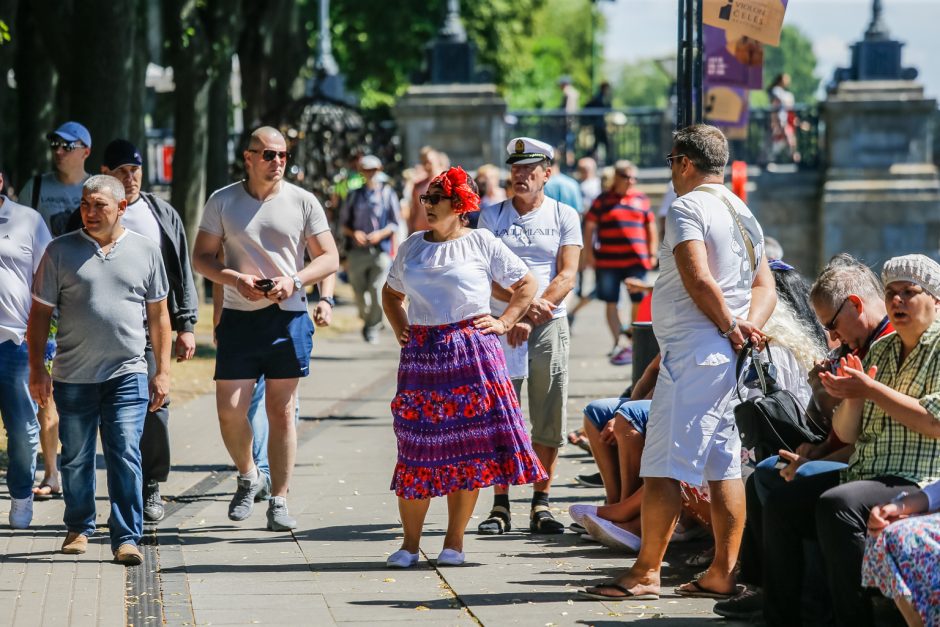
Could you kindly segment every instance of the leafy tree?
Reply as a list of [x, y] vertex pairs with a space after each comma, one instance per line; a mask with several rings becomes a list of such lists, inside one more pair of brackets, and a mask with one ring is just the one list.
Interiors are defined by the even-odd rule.
[[[767, 88], [780, 73], [788, 73], [791, 78], [790, 90], [794, 95], [797, 102], [812, 103], [816, 101], [816, 93], [821, 79], [815, 74], [817, 60], [812, 48], [812, 41], [795, 26], [786, 24], [782, 29], [779, 47], [764, 46], [764, 84]], [[769, 99], [765, 91], [756, 90], [751, 92], [750, 102], [752, 106], [769, 106]]]
[[644, 59], [636, 62], [623, 65], [619, 71], [617, 80], [612, 82], [614, 97], [614, 107], [639, 107], [643, 106], [663, 108], [667, 105], [670, 91], [672, 84], [672, 80], [652, 59]]

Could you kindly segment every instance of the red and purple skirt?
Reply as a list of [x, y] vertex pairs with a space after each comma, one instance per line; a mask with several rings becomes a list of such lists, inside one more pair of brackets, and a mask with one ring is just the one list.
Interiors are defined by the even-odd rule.
[[507, 370], [501, 345], [496, 335], [484, 335], [474, 328], [470, 319], [442, 326], [412, 326], [410, 342], [402, 348], [398, 377], [398, 391], [391, 404], [398, 447], [398, 458], [390, 488], [404, 499], [421, 499], [496, 485], [504, 486], [526, 484], [547, 479], [547, 475], [534, 452], [524, 422], [520, 406]]

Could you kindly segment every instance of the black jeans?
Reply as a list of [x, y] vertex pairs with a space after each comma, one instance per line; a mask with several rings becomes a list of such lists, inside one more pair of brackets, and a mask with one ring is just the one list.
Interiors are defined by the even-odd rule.
[[[161, 408], [154, 412], [147, 411], [140, 443], [142, 472], [144, 487], [150, 479], [162, 483], [167, 480], [171, 462], [170, 457], [170, 441], [168, 425], [170, 400], [168, 396]], [[148, 340], [145, 352], [148, 368], [148, 383], [156, 373], [156, 362], [151, 345]]]
[[861, 566], [864, 549], [868, 515], [872, 506], [887, 502], [914, 483], [895, 477], [882, 477], [840, 484], [840, 471], [836, 470], [793, 481], [774, 489], [765, 505], [763, 520], [764, 544], [763, 561], [766, 623], [769, 627], [801, 625], [801, 593], [803, 588], [804, 564], [802, 545], [804, 539], [818, 539], [822, 551], [836, 622], [839, 626], [867, 627], [873, 625], [870, 600], [861, 587]]

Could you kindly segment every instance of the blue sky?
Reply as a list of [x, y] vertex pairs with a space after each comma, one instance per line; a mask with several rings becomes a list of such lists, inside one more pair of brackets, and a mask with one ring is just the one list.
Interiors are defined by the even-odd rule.
[[[674, 55], [676, 47], [677, 17], [677, 0], [616, 0], [599, 3], [609, 23], [604, 43], [606, 60], [613, 63]], [[850, 45], [861, 38], [870, 20], [872, 0], [790, 0], [784, 23], [796, 26], [812, 40], [818, 61], [816, 74], [827, 83], [835, 68], [849, 65]], [[901, 59], [905, 67], [916, 67], [919, 71], [918, 80], [925, 84], [928, 96], [940, 97], [940, 46], [937, 29], [940, 24], [940, 0], [883, 0], [885, 21], [893, 38], [905, 42]]]

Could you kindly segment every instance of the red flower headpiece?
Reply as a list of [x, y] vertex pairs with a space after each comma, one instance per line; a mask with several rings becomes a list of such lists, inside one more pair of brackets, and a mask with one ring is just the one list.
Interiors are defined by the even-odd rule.
[[452, 199], [453, 211], [458, 214], [463, 214], [479, 210], [480, 197], [473, 188], [472, 180], [462, 168], [458, 166], [450, 168], [432, 180], [429, 186], [440, 186], [445, 195]]

